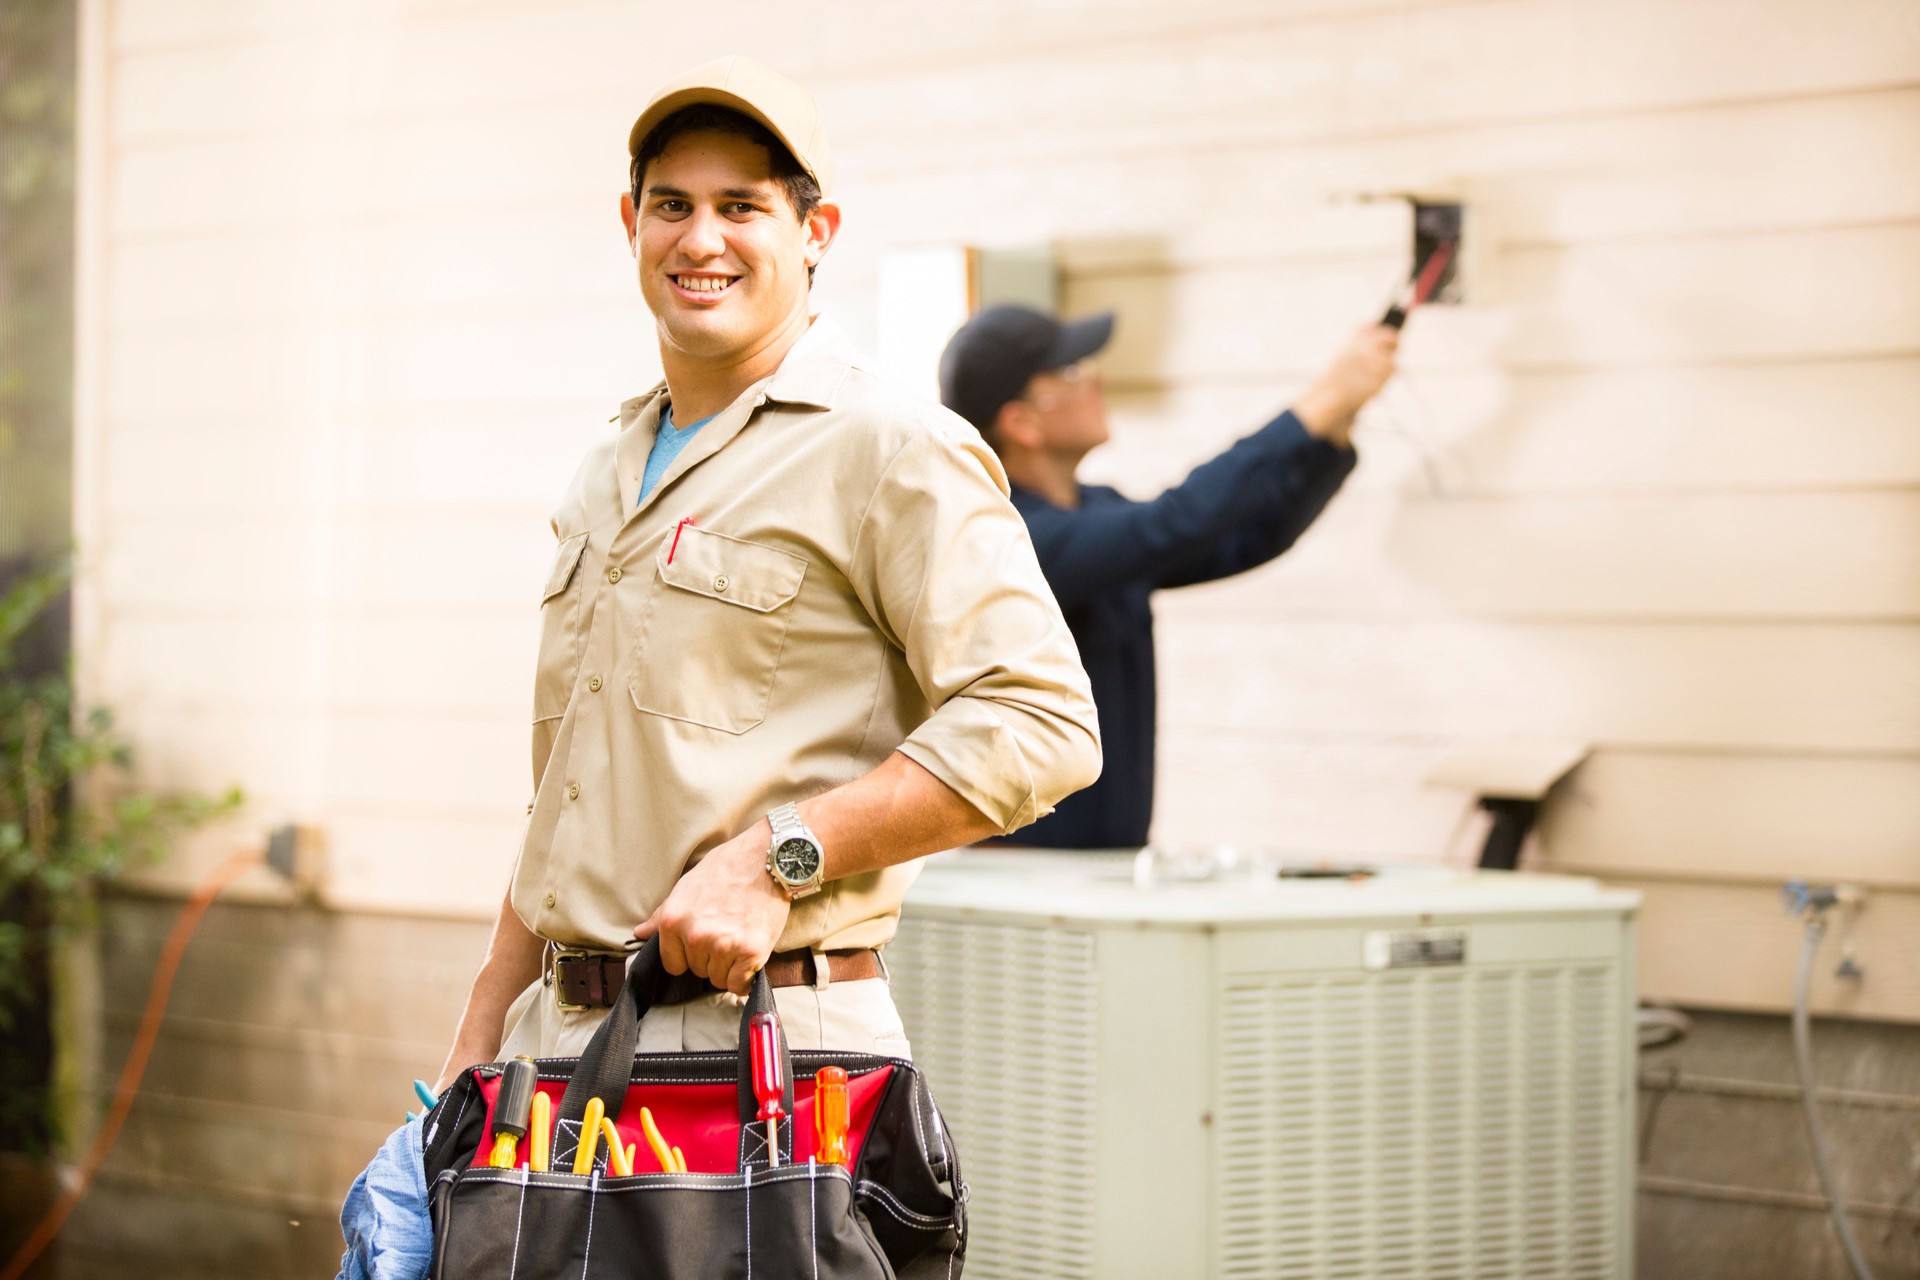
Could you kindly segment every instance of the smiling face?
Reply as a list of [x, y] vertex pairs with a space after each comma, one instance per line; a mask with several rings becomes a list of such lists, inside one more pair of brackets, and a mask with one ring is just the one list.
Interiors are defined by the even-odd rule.
[[772, 170], [767, 148], [747, 138], [712, 130], [676, 136], [642, 173], [637, 209], [629, 196], [623, 209], [643, 296], [655, 317], [664, 354], [706, 363], [729, 364], [747, 360], [805, 325], [809, 269], [822, 258], [837, 226], [838, 209], [824, 204], [802, 220]]

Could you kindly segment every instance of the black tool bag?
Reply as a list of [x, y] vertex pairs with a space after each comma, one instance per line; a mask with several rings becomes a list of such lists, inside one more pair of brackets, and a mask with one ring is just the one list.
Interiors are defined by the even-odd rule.
[[[633, 962], [623, 992], [580, 1058], [538, 1061], [539, 1089], [557, 1100], [549, 1173], [529, 1172], [529, 1141], [520, 1141], [517, 1168], [487, 1167], [502, 1066], [495, 1064], [468, 1069], [442, 1096], [426, 1123], [425, 1164], [434, 1221], [434, 1280], [617, 1280], [621, 1278], [853, 1280], [958, 1276], [965, 1254], [965, 1189], [956, 1153], [923, 1078], [909, 1061], [876, 1055], [822, 1051], [790, 1052], [781, 1038], [786, 1118], [777, 1124], [779, 1159], [772, 1163], [752, 1084], [746, 1026], [753, 1013], [775, 1007], [764, 975], [758, 976], [743, 1013], [738, 1052], [635, 1055], [638, 1022], [671, 986], [651, 940]], [[813, 1098], [815, 1074], [829, 1064], [846, 1069], [850, 1104], [849, 1161], [844, 1165], [817, 1162], [814, 1157]], [[589, 1099], [597, 1097], [635, 1152], [633, 1176], [611, 1176], [601, 1141], [590, 1173], [572, 1173]], [[641, 1129], [640, 1107], [647, 1106], [666, 1142], [681, 1149], [688, 1173], [663, 1173]]]

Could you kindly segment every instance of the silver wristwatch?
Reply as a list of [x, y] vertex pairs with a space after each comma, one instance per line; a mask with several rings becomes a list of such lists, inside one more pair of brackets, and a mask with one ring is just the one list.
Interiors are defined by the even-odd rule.
[[775, 809], [768, 815], [772, 833], [766, 871], [792, 901], [806, 896], [821, 888], [824, 864], [823, 850], [819, 840], [800, 818], [796, 805], [789, 803]]

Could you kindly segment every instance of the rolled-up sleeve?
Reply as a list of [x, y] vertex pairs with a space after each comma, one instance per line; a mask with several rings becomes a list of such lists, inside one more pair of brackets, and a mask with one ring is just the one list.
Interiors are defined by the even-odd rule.
[[939, 429], [917, 432], [894, 455], [876, 488], [860, 529], [850, 577], [872, 617], [901, 651], [933, 713], [898, 748], [1008, 833], [1047, 815], [1063, 797], [1092, 783], [1101, 768], [1098, 726], [1089, 681], [1055, 599], [1042, 574], [1024, 522], [1009, 501], [999, 462], [979, 439]]

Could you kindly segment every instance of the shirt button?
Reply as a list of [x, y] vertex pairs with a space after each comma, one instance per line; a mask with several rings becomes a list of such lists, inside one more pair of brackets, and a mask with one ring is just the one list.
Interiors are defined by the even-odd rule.
[[567, 795], [569, 800], [577, 800], [580, 794], [580, 787], [578, 783], [569, 783], [567, 790]]
[[618, 583], [622, 577], [622, 571], [618, 565], [609, 567], [606, 573], [607, 580], [611, 583]]
[[590, 692], [598, 692], [602, 686], [601, 678], [596, 675], [589, 678], [588, 685]]
[[726, 591], [729, 585], [729, 579], [725, 574], [715, 576], [713, 583], [714, 589], [718, 592], [722, 592]]
[[526, 810], [527, 814], [531, 815], [534, 811], [535, 807], [535, 801], [529, 801]]
[[550, 909], [556, 905], [556, 896], [554, 892], [550, 891], [545, 895], [545, 906]]

